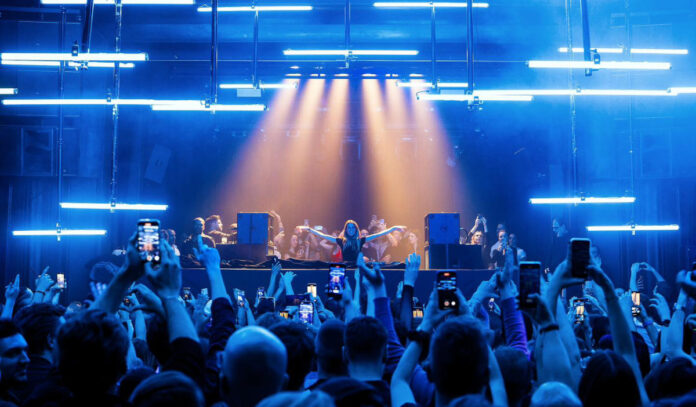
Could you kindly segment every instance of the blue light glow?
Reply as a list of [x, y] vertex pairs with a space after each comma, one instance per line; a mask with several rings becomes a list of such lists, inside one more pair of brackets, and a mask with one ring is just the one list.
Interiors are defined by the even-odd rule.
[[166, 211], [169, 205], [159, 204], [129, 204], [117, 203], [113, 204], [109, 203], [83, 203], [61, 202], [60, 205], [62, 209], [79, 209], [102, 210], [139, 210], [162, 211]]
[[530, 198], [530, 204], [613, 204], [634, 203], [636, 199], [635, 197], [572, 197], [568, 198]]
[[50, 229], [46, 230], [15, 230], [12, 232], [13, 236], [101, 236], [106, 235], [106, 230], [100, 229]]
[[638, 231], [679, 231], [679, 225], [672, 224], [670, 225], [628, 225], [606, 226], [587, 226], [587, 231], [600, 232], [623, 231], [633, 232]]

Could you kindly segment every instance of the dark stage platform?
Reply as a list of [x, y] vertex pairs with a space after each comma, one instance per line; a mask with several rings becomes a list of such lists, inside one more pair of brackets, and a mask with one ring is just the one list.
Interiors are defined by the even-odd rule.
[[[251, 303], [257, 288], [262, 286], [267, 288], [271, 273], [271, 269], [253, 268], [223, 268], [222, 274], [229, 293], [234, 287], [245, 291]], [[326, 297], [323, 287], [328, 281], [328, 269], [284, 269], [283, 272], [291, 271], [296, 274], [292, 284], [296, 294], [306, 293], [306, 284], [311, 283], [316, 283], [318, 292], [323, 301]], [[496, 270], [478, 269], [476, 270], [455, 270], [457, 274], [457, 284], [467, 298], [471, 296], [482, 280], [489, 278]], [[200, 289], [209, 285], [205, 270], [201, 268], [184, 268], [183, 273], [183, 286], [191, 288], [195, 295], [199, 293]], [[437, 270], [421, 270], [415, 289], [415, 294], [422, 302], [426, 302], [432, 290]], [[393, 297], [397, 288], [398, 283], [403, 280], [404, 269], [382, 269], [386, 282], [388, 294]], [[348, 269], [346, 273], [352, 287], [355, 287], [354, 269]]]

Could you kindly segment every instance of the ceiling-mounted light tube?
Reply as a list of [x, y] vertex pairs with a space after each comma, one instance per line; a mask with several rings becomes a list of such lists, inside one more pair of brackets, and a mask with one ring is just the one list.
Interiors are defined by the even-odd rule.
[[370, 55], [375, 56], [409, 56], [418, 55], [419, 51], [417, 50], [296, 50], [288, 49], [283, 51], [284, 55], [289, 56], [342, 56], [346, 57], [351, 56], [366, 56]]
[[[591, 50], [595, 50], [601, 54], [620, 54], [624, 52], [624, 48], [591, 48]], [[580, 47], [573, 47], [572, 50], [573, 53], [583, 53], [585, 48]], [[558, 47], [558, 51], [562, 53], [568, 53], [568, 47]]]
[[[390, 8], [429, 8], [433, 7], [440, 8], [467, 8], [467, 1], [463, 2], [390, 2], [375, 2], [373, 7]], [[473, 8], [488, 8], [490, 3], [483, 2], [476, 2], [471, 4]]]
[[12, 232], [13, 236], [102, 236], [106, 234], [106, 230], [100, 229], [50, 229], [46, 230], [15, 230]]
[[688, 55], [688, 49], [651, 49], [633, 48], [630, 50], [631, 54], [648, 54], [669, 55]]
[[[288, 81], [290, 82], [272, 83], [260, 83], [257, 88], [264, 89], [282, 89], [297, 88], [298, 84], [297, 81]], [[221, 89], [253, 89], [256, 87], [252, 84], [242, 83], [234, 83], [226, 84], [224, 83], [219, 85]]]
[[667, 70], [671, 69], [671, 64], [663, 62], [632, 62], [610, 61], [595, 63], [592, 61], [554, 61], [532, 60], [528, 62], [529, 68], [573, 69], [610, 69], [633, 70]]
[[439, 82], [437, 87], [444, 88], [466, 88], [468, 87], [468, 83], [466, 82]]
[[671, 90], [638, 90], [606, 89], [521, 89], [517, 90], [479, 90], [474, 92], [475, 95], [522, 95], [545, 96], [568, 96], [572, 95], [579, 96], [675, 96], [678, 94]]
[[[191, 5], [195, 4], [195, 0], [121, 0], [121, 3], [125, 5]], [[85, 5], [88, 0], [41, 0], [41, 4], [48, 5]], [[116, 1], [112, 0], [94, 0], [94, 5], [114, 5]]]
[[4, 65], [23, 66], [44, 66], [59, 67], [61, 63], [60, 61], [41, 61], [19, 60], [1, 60], [0, 64]]
[[209, 111], [213, 112], [218, 111], [233, 111], [237, 112], [244, 111], [262, 111], [266, 110], [266, 106], [262, 104], [229, 105], [223, 104], [212, 104], [208, 107], [207, 107], [199, 102], [195, 104], [159, 105], [152, 105], [152, 111]]
[[696, 87], [673, 87], [668, 89], [671, 93], [680, 94], [695, 94], [696, 92]]
[[189, 105], [193, 103], [200, 104], [202, 101], [192, 100], [167, 100], [145, 99], [114, 99], [110, 100], [104, 99], [3, 99], [1, 104], [11, 106], [34, 106], [71, 105], [151, 105], [156, 104], [160, 105], [181, 104]]
[[485, 101], [504, 101], [525, 102], [533, 101], [533, 96], [529, 95], [482, 95], [460, 94], [445, 93], [439, 94], [421, 93], [417, 95], [417, 100], [446, 101], [450, 101], [471, 102], [476, 100]]
[[401, 82], [397, 81], [395, 85], [399, 87], [420, 88], [432, 88], [433, 84], [430, 82], [419, 81], [415, 81]]
[[[242, 12], [265, 11], [311, 11], [314, 7], [307, 5], [301, 5], [299, 6], [251, 6], [231, 7], [223, 6], [218, 8], [218, 12]], [[212, 12], [212, 7], [208, 6], [202, 6], [198, 8], [198, 12]]]
[[531, 198], [529, 203], [533, 204], [602, 204], [615, 204], [634, 203], [636, 199], [635, 197], [571, 197], [569, 198]]
[[138, 204], [108, 203], [83, 203], [61, 202], [60, 207], [64, 209], [78, 209], [101, 210], [134, 210], [157, 211], [166, 211], [169, 205], [161, 204]]
[[303, 75], [300, 73], [289, 73], [284, 76], [291, 77], [300, 77]]
[[0, 88], [0, 95], [12, 95], [17, 94], [17, 89], [15, 88]]
[[627, 225], [605, 226], [587, 226], [587, 231], [600, 232], [623, 231], [633, 232], [638, 231], [679, 231], [679, 225], [673, 224], [669, 225]]
[[72, 61], [76, 62], [87, 61], [105, 61], [109, 62], [118, 61], [144, 61], [148, 60], [148, 53], [88, 53], [73, 55], [70, 53], [0, 53], [0, 59], [4, 61]]
[[[62, 61], [43, 61], [21, 60], [2, 60], [0, 63], [3, 65], [28, 66], [46, 66], [59, 67]], [[114, 62], [85, 62], [86, 66], [92, 68], [113, 68], [115, 64]], [[135, 64], [130, 62], [119, 62], [119, 68], [134, 68]], [[78, 68], [83, 66], [83, 62], [74, 62], [70, 61], [67, 66]]]

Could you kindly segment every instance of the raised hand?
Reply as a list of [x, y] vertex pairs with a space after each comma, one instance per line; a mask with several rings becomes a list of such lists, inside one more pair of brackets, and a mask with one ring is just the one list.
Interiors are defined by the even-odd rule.
[[602, 269], [594, 265], [589, 265], [587, 268], [589, 274], [593, 281], [598, 284], [606, 296], [615, 295], [614, 286], [612, 282]]
[[164, 310], [160, 298], [146, 286], [143, 284], [137, 284], [132, 288], [131, 292], [139, 294], [143, 303], [138, 305], [133, 310], [143, 310], [145, 311], [159, 313], [160, 315], [164, 315]]
[[47, 266], [35, 281], [36, 287], [36, 291], [46, 293], [50, 287], [54, 285], [54, 281], [48, 273], [49, 267]]
[[162, 260], [158, 267], [154, 267], [148, 262], [145, 266], [147, 275], [153, 285], [157, 294], [162, 298], [166, 298], [177, 297], [180, 292], [182, 283], [181, 270], [178, 259], [169, 243], [162, 239], [160, 247]]
[[424, 315], [420, 325], [419, 324], [418, 330], [431, 333], [435, 330], [437, 326], [445, 320], [448, 315], [453, 315], [454, 309], [442, 310], [439, 307], [438, 296], [438, 292], [436, 288], [434, 288], [430, 296], [424, 311]]
[[19, 294], [20, 290], [20, 277], [18, 273], [13, 282], [6, 286], [5, 297], [6, 302], [15, 302]]
[[657, 313], [660, 319], [660, 323], [671, 319], [671, 312], [669, 304], [664, 297], [656, 291], [657, 285], [653, 293], [654, 297], [649, 300], [649, 308], [653, 308]]
[[[137, 249], [137, 230], [129, 239], [126, 249], [126, 254], [122, 271], [127, 279], [128, 280], [133, 282], [142, 277], [145, 273], [145, 265]], [[164, 242], [164, 238], [160, 240]]]
[[406, 268], [405, 268], [403, 284], [408, 285], [414, 287], [417, 279], [420, 267], [421, 261], [421, 256], [415, 253], [411, 253], [406, 259]]
[[197, 236], [200, 241], [199, 248], [193, 247], [193, 252], [196, 258], [203, 266], [207, 268], [214, 267], [220, 268], [220, 255], [217, 249], [208, 247], [208, 246], [202, 243], [202, 236]]

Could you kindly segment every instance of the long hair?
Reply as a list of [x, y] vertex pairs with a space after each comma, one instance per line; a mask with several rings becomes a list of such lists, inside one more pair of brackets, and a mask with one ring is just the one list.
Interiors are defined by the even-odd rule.
[[[352, 220], [347, 220], [344, 225], [343, 231], [341, 232], [341, 236], [343, 240], [343, 244], [344, 248], [349, 248], [353, 249], [357, 251], [359, 248], [360, 229], [356, 221]], [[346, 233], [347, 228], [349, 224], [354, 225], [356, 232], [353, 237], [348, 237]]]

